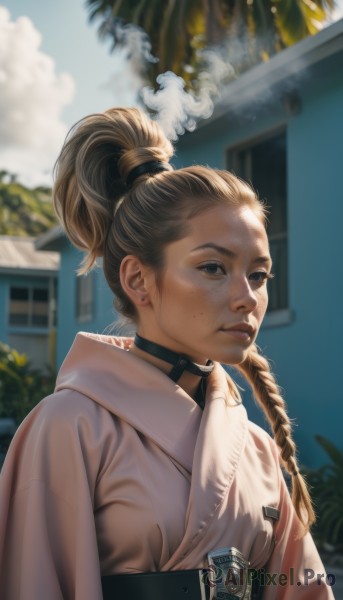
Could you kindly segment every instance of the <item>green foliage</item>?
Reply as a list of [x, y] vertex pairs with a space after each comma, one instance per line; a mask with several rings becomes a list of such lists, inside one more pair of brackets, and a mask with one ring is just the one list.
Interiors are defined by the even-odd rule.
[[44, 374], [42, 371], [32, 368], [25, 354], [19, 354], [16, 350], [11, 348], [7, 345], [0, 342], [0, 418], [7, 417], [13, 418], [18, 425], [38, 402], [53, 391], [55, 383], [55, 375], [51, 370]]
[[328, 544], [333, 547], [338, 551], [343, 551], [343, 453], [339, 450], [328, 440], [322, 436], [318, 435], [314, 437], [326, 453], [330, 459], [329, 463], [315, 470], [307, 470], [306, 477], [311, 489], [311, 493], [317, 515], [317, 521], [313, 529], [313, 535], [319, 547], [322, 547]]
[[152, 52], [160, 60], [151, 64], [146, 76], [154, 88], [157, 74], [170, 70], [183, 77], [189, 88], [197, 89], [197, 74], [204, 69], [198, 50], [219, 46], [225, 47], [227, 54], [226, 59], [234, 68], [237, 75], [258, 62], [265, 60], [282, 49], [318, 32], [331, 14], [336, 4], [335, 0], [187, 0], [177, 2], [170, 0], [163, 2], [159, 0], [85, 0], [90, 20], [100, 19], [99, 36], [111, 40], [113, 49], [120, 46], [125, 47], [126, 41], [121, 28], [116, 26], [129, 23], [138, 26], [148, 34], [152, 45]]
[[30, 189], [17, 182], [15, 176], [11, 175], [4, 171], [0, 171], [0, 235], [25, 236], [37, 236], [43, 233], [57, 223], [51, 200], [51, 189], [43, 187], [38, 187], [34, 189]]

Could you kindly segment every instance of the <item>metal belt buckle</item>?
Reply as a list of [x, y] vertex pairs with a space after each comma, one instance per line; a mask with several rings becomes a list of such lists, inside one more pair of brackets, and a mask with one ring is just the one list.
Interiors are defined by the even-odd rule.
[[250, 563], [244, 557], [239, 550], [233, 547], [229, 548], [221, 548], [208, 553], [209, 572], [207, 576], [208, 583], [210, 587], [210, 600], [251, 600], [251, 586], [248, 569]]

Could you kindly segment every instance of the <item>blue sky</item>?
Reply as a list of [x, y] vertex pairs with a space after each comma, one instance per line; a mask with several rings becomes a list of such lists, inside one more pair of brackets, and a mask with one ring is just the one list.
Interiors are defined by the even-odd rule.
[[[108, 42], [100, 42], [97, 33], [97, 23], [90, 25], [84, 0], [0, 0], [0, 167], [19, 174], [21, 180], [30, 185], [42, 183], [51, 184], [51, 170], [66, 133], [70, 126], [87, 114], [104, 110], [112, 106], [130, 105], [134, 103], [137, 80], [120, 54], [110, 55]], [[337, 18], [343, 15], [343, 0], [339, 0]]]
[[29, 185], [50, 184], [52, 167], [67, 131], [71, 125], [87, 114], [102, 111], [112, 106], [133, 105], [135, 96], [129, 67], [120, 54], [110, 55], [108, 43], [99, 42], [96, 24], [90, 25], [84, 0], [0, 0], [0, 168], [19, 174], [21, 180]]
[[97, 23], [90, 25], [84, 0], [8, 0], [4, 2], [0, 1], [0, 5], [7, 7], [13, 21], [24, 15], [28, 16], [42, 36], [41, 50], [54, 59], [57, 73], [66, 72], [71, 75], [75, 83], [75, 92], [72, 102], [65, 107], [62, 112], [63, 119], [70, 125], [86, 114], [106, 109], [116, 103], [115, 91], [106, 90], [105, 87], [113, 73], [118, 60], [109, 53], [109, 43], [100, 42], [97, 33]]

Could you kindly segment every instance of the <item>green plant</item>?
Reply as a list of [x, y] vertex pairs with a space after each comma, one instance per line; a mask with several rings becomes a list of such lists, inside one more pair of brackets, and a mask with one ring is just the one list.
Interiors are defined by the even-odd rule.
[[307, 470], [306, 477], [311, 489], [311, 493], [317, 515], [317, 519], [312, 532], [316, 542], [320, 548], [331, 547], [338, 551], [343, 550], [343, 453], [324, 437], [316, 434], [315, 438], [326, 453], [330, 459], [331, 462], [315, 470]]
[[25, 186], [17, 181], [15, 176], [0, 170], [0, 235], [23, 236], [38, 236], [57, 224], [51, 199], [51, 192], [48, 188], [40, 187], [32, 189]]
[[[129, 55], [132, 35], [126, 24], [138, 26], [147, 33], [151, 41], [152, 55], [157, 55], [159, 60], [149, 62], [141, 67], [141, 76], [149, 78], [152, 87], [156, 86], [155, 80], [157, 75], [170, 70], [179, 75], [187, 82], [187, 86], [196, 91], [205, 69], [200, 50], [221, 47], [223, 59], [231, 64], [235, 70], [235, 76], [258, 62], [267, 60], [282, 49], [318, 32], [331, 15], [335, 7], [335, 0], [198, 0], [167, 1], [153, 0], [86, 0], [85, 5], [88, 11], [90, 21], [100, 20], [99, 33], [100, 39], [109, 39], [112, 46], [111, 51], [123, 47]], [[149, 52], [147, 43], [144, 39], [145, 55]], [[136, 59], [136, 68], [139, 63]]]
[[0, 342], [0, 418], [7, 417], [14, 419], [18, 426], [34, 406], [44, 397], [53, 391], [55, 382], [55, 374], [52, 370], [47, 368], [46, 372], [32, 367], [26, 355], [18, 352], [14, 349], [5, 344]]

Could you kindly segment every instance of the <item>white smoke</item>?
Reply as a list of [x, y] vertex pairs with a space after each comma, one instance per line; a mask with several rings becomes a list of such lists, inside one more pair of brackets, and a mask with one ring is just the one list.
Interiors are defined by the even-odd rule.
[[175, 140], [187, 130], [192, 131], [196, 128], [197, 120], [201, 118], [207, 118], [211, 116], [214, 106], [210, 94], [201, 92], [198, 96], [185, 90], [185, 81], [180, 77], [169, 71], [158, 76], [157, 82], [161, 88], [156, 92], [151, 88], [145, 87], [142, 91], [142, 97], [145, 105], [156, 113], [156, 119], [169, 139]]
[[332, 17], [328, 20], [328, 24], [329, 24], [343, 18], [343, 2], [342, 0], [338, 0], [336, 4], [336, 6], [333, 12]]
[[149, 64], [158, 62], [158, 58], [154, 57], [151, 51], [151, 44], [148, 36], [142, 28], [131, 24], [123, 24], [109, 16], [104, 22], [100, 30], [102, 36], [110, 35], [115, 40], [113, 47], [115, 48], [113, 69], [110, 80], [102, 87], [107, 90], [111, 90], [115, 92], [115, 100], [117, 106], [129, 106], [141, 105], [140, 94], [142, 88], [146, 83], [146, 72]]
[[201, 58], [205, 68], [198, 74], [198, 89], [196, 93], [185, 89], [186, 84], [184, 80], [170, 71], [159, 75], [156, 80], [159, 85], [160, 89], [155, 92], [152, 88], [145, 87], [142, 91], [142, 98], [145, 105], [156, 113], [156, 119], [169, 139], [175, 140], [186, 131], [194, 131], [199, 120], [209, 118], [213, 113], [215, 102], [219, 100], [223, 82], [234, 76], [234, 72], [232, 66], [224, 61], [218, 52], [211, 50], [202, 51]]
[[218, 93], [221, 80], [233, 70], [220, 58], [218, 53], [213, 51], [204, 51], [199, 58], [207, 68], [198, 76], [199, 84], [199, 90], [197, 94], [185, 90], [186, 85], [184, 80], [170, 71], [159, 75], [156, 80], [160, 87], [157, 92], [146, 86], [148, 80], [147, 73], [149, 65], [158, 62], [158, 58], [153, 55], [151, 43], [148, 34], [141, 28], [132, 24], [126, 24], [110, 15], [103, 22], [99, 31], [102, 37], [110, 36], [113, 40], [114, 58], [112, 74], [108, 82], [102, 88], [114, 92], [116, 106], [138, 106], [154, 111], [154, 117], [160, 124], [169, 138], [174, 140], [186, 130], [193, 130], [196, 126], [197, 121], [202, 118], [208, 118], [213, 112], [213, 99]]
[[110, 16], [103, 24], [100, 31], [104, 35], [110, 34], [114, 41], [116, 64], [114, 71], [106, 88], [115, 91], [116, 103], [123, 106], [142, 105], [154, 112], [154, 117], [159, 123], [169, 139], [175, 140], [187, 130], [191, 131], [195, 129], [199, 120], [208, 118], [213, 114], [215, 100], [219, 98], [223, 81], [233, 77], [233, 69], [223, 57], [221, 49], [205, 50], [200, 52], [197, 60], [203, 64], [203, 69], [198, 76], [198, 92], [187, 91], [185, 81], [179, 76], [170, 71], [158, 75], [156, 82], [160, 86], [157, 91], [146, 86], [146, 75], [149, 64], [158, 62], [158, 58], [153, 55], [150, 40], [145, 31], [139, 27], [132, 24], [125, 25]]
[[145, 72], [147, 63], [154, 63], [158, 62], [158, 58], [153, 55], [151, 51], [151, 43], [147, 34], [143, 29], [137, 26], [130, 24], [123, 25], [118, 22], [114, 24], [114, 31], [118, 45], [127, 47], [128, 57], [134, 69], [138, 72]]
[[227, 55], [223, 47], [221, 48], [217, 47], [212, 49], [205, 49], [199, 52], [203, 62], [205, 65], [205, 69], [199, 73], [199, 78], [202, 82], [202, 88], [207, 84], [210, 89], [212, 86], [212, 93], [218, 96], [220, 94], [223, 84], [229, 80], [233, 79], [235, 76], [235, 71], [232, 65], [228, 62]]
[[51, 172], [54, 161], [62, 144], [67, 128], [60, 118], [62, 108], [72, 100], [74, 89], [73, 79], [66, 73], [56, 74], [54, 61], [40, 50], [41, 36], [28, 17], [21, 17], [11, 22], [10, 14], [5, 8], [0, 6], [0, 167], [20, 176], [21, 181], [29, 185], [51, 184]]

